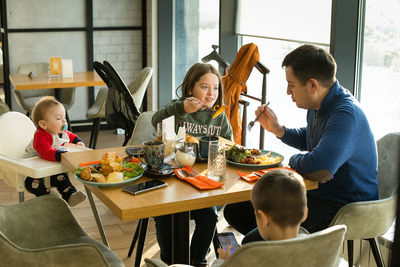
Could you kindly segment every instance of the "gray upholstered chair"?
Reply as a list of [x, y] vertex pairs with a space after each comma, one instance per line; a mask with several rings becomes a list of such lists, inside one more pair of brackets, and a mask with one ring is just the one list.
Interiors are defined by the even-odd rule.
[[128, 145], [138, 145], [142, 144], [147, 141], [156, 139], [156, 131], [151, 123], [152, 117], [155, 113], [155, 111], [147, 111], [142, 113], [141, 113], [138, 118], [134, 129], [131, 137], [127, 144]]
[[377, 266], [383, 266], [383, 261], [376, 238], [385, 233], [393, 223], [396, 211], [396, 193], [400, 168], [399, 164], [400, 160], [400, 133], [389, 133], [377, 141], [378, 155], [378, 178], [380, 199], [375, 201], [366, 201], [351, 203], [342, 207], [337, 213], [330, 224], [330, 226], [340, 224], [346, 225], [347, 229], [345, 237], [348, 247], [348, 260], [349, 266], [353, 266], [353, 240], [364, 239], [369, 241]]
[[[36, 89], [34, 90], [13, 90], [14, 95], [20, 107], [29, 115], [37, 101], [44, 96], [56, 96], [55, 89]], [[22, 64], [17, 67], [16, 74], [24, 74], [28, 75], [30, 72], [34, 72], [37, 74], [44, 73], [48, 73], [49, 63], [32, 63], [28, 64]], [[74, 102], [75, 94], [75, 87], [71, 88], [61, 88], [59, 92], [58, 99], [64, 106], [67, 112], [71, 108]], [[68, 114], [67, 114], [67, 119], [69, 122]]]
[[100, 128], [100, 126], [101, 120], [105, 118], [105, 109], [108, 92], [108, 88], [106, 87], [101, 87], [97, 95], [94, 103], [88, 110], [86, 114], [86, 118], [89, 119], [93, 119], [93, 125], [91, 131], [89, 146], [90, 148], [95, 149], [96, 147], [98, 135]]
[[88, 236], [82, 228], [81, 228], [66, 204], [62, 199], [52, 195], [38, 197], [12, 206], [0, 206], [0, 256], [2, 263], [7, 263], [7, 266], [89, 266], [97, 267], [100, 266], [124, 266], [123, 263], [116, 254], [107, 247]]
[[135, 104], [138, 110], [139, 108], [140, 110], [143, 101], [144, 95], [148, 86], [149, 83], [152, 76], [153, 70], [151, 67], [145, 67], [138, 73], [134, 79], [128, 86], [128, 88], [132, 95]]
[[[299, 237], [295, 239], [276, 241], [262, 241], [245, 244], [238, 249], [221, 264], [220, 266], [239, 267], [245, 267], [249, 266], [256, 267], [264, 267], [268, 266], [279, 267], [295, 266], [298, 267], [313, 267], [322, 266], [326, 267], [337, 266], [340, 260], [338, 256], [343, 242], [346, 226], [342, 225], [338, 225], [312, 234]], [[167, 266], [161, 261], [154, 259], [145, 259], [147, 267], [160, 267]], [[219, 266], [216, 262], [211, 266]]]
[[2, 114], [10, 111], [10, 110], [7, 104], [2, 101], [4, 100], [0, 99], [0, 115], [2, 115]]

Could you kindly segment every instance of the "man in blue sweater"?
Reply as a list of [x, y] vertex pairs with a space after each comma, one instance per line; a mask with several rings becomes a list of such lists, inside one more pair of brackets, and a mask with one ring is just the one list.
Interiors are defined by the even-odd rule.
[[[323, 49], [310, 45], [303, 45], [294, 50], [285, 57], [282, 64], [285, 68], [288, 85], [287, 92], [299, 108], [307, 109], [307, 126], [302, 128], [287, 128], [280, 124], [274, 112], [266, 105], [259, 107], [256, 112], [256, 116], [263, 112], [259, 120], [263, 128], [272, 133], [284, 143], [308, 153], [294, 154], [289, 161], [289, 165], [307, 179], [319, 182], [318, 189], [308, 191], [307, 196], [309, 213], [306, 221], [301, 225], [309, 231], [313, 232], [321, 230], [327, 227], [339, 208], [346, 204], [353, 202], [378, 199], [377, 162], [377, 153], [375, 141], [367, 119], [359, 104], [347, 89], [343, 88], [336, 79], [336, 63], [332, 56]], [[254, 215], [249, 201], [235, 204], [227, 205], [224, 211], [225, 218], [235, 228], [243, 234], [247, 234], [243, 243], [259, 240], [260, 236], [253, 221]], [[244, 219], [245, 211], [249, 219]]]

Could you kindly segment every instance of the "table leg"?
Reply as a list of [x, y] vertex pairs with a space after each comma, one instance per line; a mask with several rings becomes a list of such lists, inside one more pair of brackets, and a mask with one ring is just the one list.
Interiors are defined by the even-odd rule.
[[189, 223], [190, 211], [172, 214], [172, 263], [190, 264], [190, 257], [189, 234]]
[[140, 227], [139, 234], [139, 238], [136, 253], [135, 259], [135, 263], [134, 265], [135, 267], [139, 267], [141, 262], [141, 258], [142, 258], [144, 244], [147, 231], [148, 223], [149, 218], [140, 219], [142, 220]]
[[102, 223], [98, 214], [97, 209], [95, 205], [91, 191], [85, 186], [86, 193], [91, 207], [92, 209], [93, 214], [95, 218], [96, 223], [99, 230], [99, 232], [101, 236], [103, 244], [109, 247], [108, 241], [105, 234], [102, 224]]

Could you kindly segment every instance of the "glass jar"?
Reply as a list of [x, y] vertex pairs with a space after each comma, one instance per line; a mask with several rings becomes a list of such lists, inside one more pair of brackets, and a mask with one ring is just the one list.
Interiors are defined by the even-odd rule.
[[192, 167], [195, 163], [196, 159], [196, 155], [193, 146], [189, 143], [181, 142], [176, 145], [175, 154], [175, 161], [178, 167], [184, 167], [188, 165]]

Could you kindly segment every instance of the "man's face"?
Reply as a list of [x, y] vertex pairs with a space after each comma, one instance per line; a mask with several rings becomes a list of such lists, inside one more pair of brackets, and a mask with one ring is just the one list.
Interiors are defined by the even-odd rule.
[[287, 90], [287, 95], [291, 95], [293, 103], [294, 102], [295, 102], [298, 108], [309, 109], [311, 109], [313, 105], [312, 103], [311, 84], [308, 80], [305, 85], [302, 85], [298, 78], [293, 74], [293, 70], [291, 66], [289, 66], [285, 68], [287, 83], [288, 83]]

